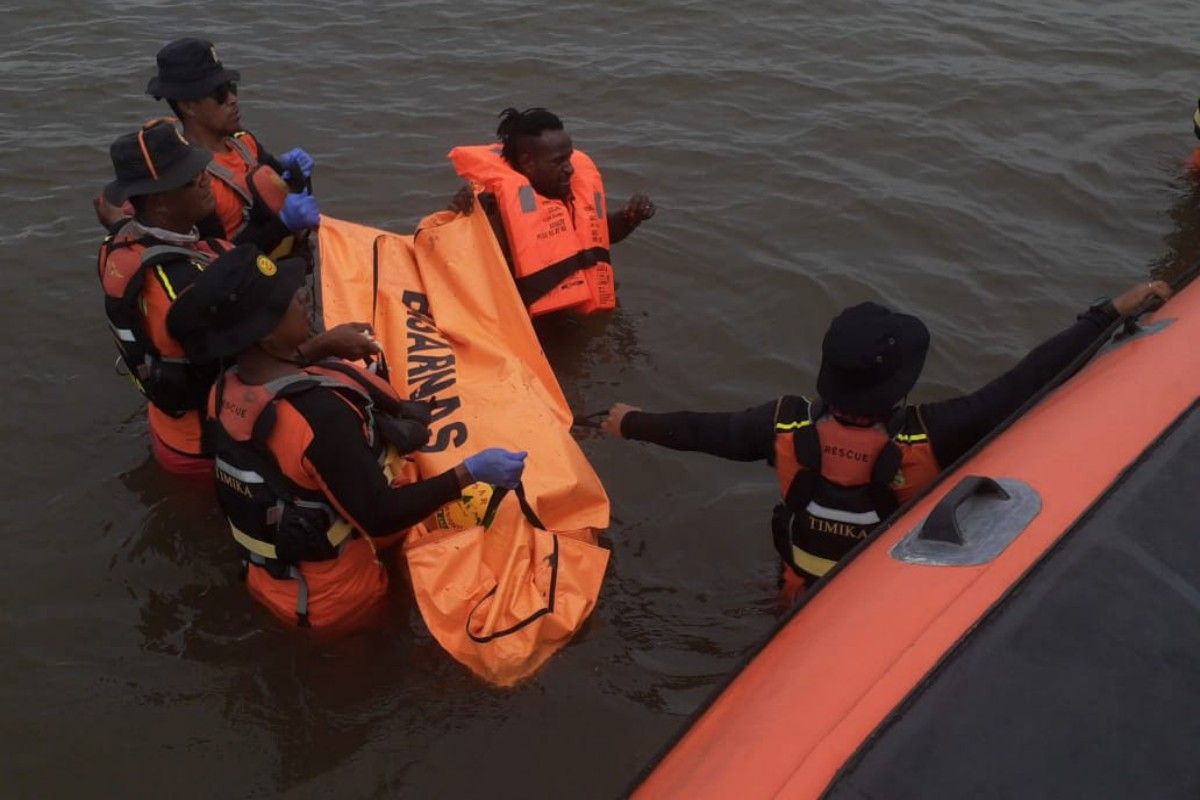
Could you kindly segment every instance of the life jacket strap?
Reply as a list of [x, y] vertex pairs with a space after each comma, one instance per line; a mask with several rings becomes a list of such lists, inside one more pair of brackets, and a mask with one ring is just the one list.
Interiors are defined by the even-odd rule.
[[[280, 559], [275, 545], [255, 538], [230, 523], [231, 532], [236, 542], [251, 554], [260, 558], [276, 561]], [[330, 526], [325, 535], [330, 545], [340, 553], [342, 546], [351, 536], [354, 529], [348, 521], [339, 517]], [[268, 521], [274, 515], [278, 523], [279, 513], [273, 508], [268, 514]]]
[[266, 570], [272, 578], [296, 580], [298, 584], [297, 589], [297, 602], [296, 607], [297, 623], [298, 627], [310, 627], [309, 614], [309, 590], [308, 583], [299, 569], [294, 565], [288, 565], [285, 571], [280, 572], [281, 577], [277, 576], [268, 560], [257, 554], [251, 552], [243, 563], [248, 568], [248, 564], [253, 564]]
[[610, 250], [600, 247], [594, 247], [579, 251], [571, 256], [554, 263], [532, 274], [516, 279], [517, 288], [523, 302], [528, 306], [548, 293], [574, 273], [593, 266], [601, 262], [609, 262], [611, 258]]

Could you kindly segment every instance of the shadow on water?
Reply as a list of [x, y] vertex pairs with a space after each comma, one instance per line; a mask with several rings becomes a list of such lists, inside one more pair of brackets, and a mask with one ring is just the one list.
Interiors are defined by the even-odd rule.
[[569, 311], [540, 316], [534, 319], [534, 329], [572, 410], [579, 415], [603, 409], [586, 407], [591, 388], [617, 386], [621, 373], [644, 361], [646, 356], [639, 343], [636, 322], [632, 315], [619, 308], [611, 312], [583, 316]]

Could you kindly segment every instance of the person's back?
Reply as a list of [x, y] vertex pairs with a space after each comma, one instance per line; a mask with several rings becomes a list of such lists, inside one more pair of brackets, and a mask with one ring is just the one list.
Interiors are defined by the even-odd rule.
[[781, 499], [772, 516], [772, 532], [785, 568], [782, 601], [788, 605], [871, 533], [880, 522], [932, 482], [937, 475], [987, 435], [1093, 343], [1120, 316], [1130, 315], [1151, 296], [1168, 297], [1170, 287], [1159, 281], [1139, 284], [1113, 301], [1099, 302], [1080, 315], [1073, 325], [1038, 346], [1015, 367], [972, 394], [911, 407], [903, 401], [920, 376], [929, 342], [929, 333], [920, 320], [868, 302], [846, 309], [834, 319], [824, 339], [816, 400], [790, 395], [743, 411], [728, 413], [678, 412], [651, 414], [621, 403], [615, 404], [601, 425], [613, 436], [651, 442], [674, 449], [699, 451], [739, 461], [767, 461], [777, 473]]

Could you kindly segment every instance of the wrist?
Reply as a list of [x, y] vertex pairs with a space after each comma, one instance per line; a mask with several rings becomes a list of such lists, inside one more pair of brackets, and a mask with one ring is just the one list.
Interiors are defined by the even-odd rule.
[[1110, 298], [1106, 296], [1102, 296], [1093, 301], [1085, 311], [1077, 316], [1077, 319], [1089, 319], [1102, 327], [1106, 326], [1120, 317], [1120, 313]]
[[454, 468], [454, 473], [460, 490], [476, 482], [475, 478], [471, 474], [469, 469], [463, 461]]
[[629, 410], [622, 414], [617, 421], [616, 428], [617, 434], [619, 438], [627, 439], [630, 438], [628, 424], [630, 417], [638, 413], [636, 410]]
[[313, 356], [312, 339], [307, 342], [297, 345], [295, 353], [297, 363], [302, 366], [310, 365], [315, 360]]

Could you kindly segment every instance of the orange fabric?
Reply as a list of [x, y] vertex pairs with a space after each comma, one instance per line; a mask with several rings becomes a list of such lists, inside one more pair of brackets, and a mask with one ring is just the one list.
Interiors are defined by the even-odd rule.
[[[574, 173], [571, 182], [573, 197], [571, 207], [562, 201], [544, 197], [533, 191], [526, 179], [502, 158], [499, 145], [455, 147], [448, 156], [460, 176], [496, 196], [507, 235], [517, 278], [526, 277], [584, 250], [610, 247], [602, 178], [591, 159], [576, 149], [570, 158]], [[612, 309], [616, 304], [615, 289], [611, 265], [605, 260], [593, 266], [570, 275], [548, 293], [530, 305], [529, 313], [534, 316], [573, 307], [583, 313]], [[528, 208], [529, 201], [537, 204], [535, 209]]]
[[888, 437], [880, 425], [863, 428], [841, 424], [829, 416], [816, 422], [816, 427], [821, 437], [821, 474], [834, 484], [847, 487], [870, 483], [872, 467], [880, 452], [888, 442]]
[[443, 647], [480, 676], [497, 685], [510, 686], [536, 671], [556, 650], [565, 645], [594, 608], [608, 561], [608, 551], [573, 536], [554, 534], [534, 527], [522, 516], [515, 497], [505, 497], [489, 530], [479, 526], [459, 531], [445, 531], [420, 536], [404, 550], [416, 598], [426, 623]]
[[[884, 434], [877, 429], [858, 429], [837, 424], [834, 420], [826, 418], [817, 423], [827, 438], [823, 441], [821, 467], [824, 477], [842, 486], [851, 486], [869, 483], [873, 460], [886, 442]], [[936, 478], [940, 471], [930, 443], [925, 441], [916, 443], [896, 442], [901, 454], [901, 467], [890, 485], [899, 503], [904, 503]], [[795, 431], [776, 433], [774, 447], [776, 472], [782, 497], [786, 497], [789, 489], [801, 467], [795, 455]], [[858, 457], [863, 454], [871, 454], [866, 462]]]
[[159, 409], [152, 403], [147, 403], [147, 415], [150, 432], [171, 449], [184, 456], [202, 457], [201, 434], [201, 419], [199, 411], [190, 411], [178, 418], [173, 418]]
[[[1200, 283], [1191, 284], [1145, 321], [1175, 319], [1168, 327], [1106, 351], [955, 470], [821, 587], [709, 707], [633, 795], [640, 798], [816, 798], [823, 794], [841, 767], [953, 648], [1047, 553], [1132, 462], [1200, 396]], [[1009, 476], [1026, 482], [1042, 497], [1043, 509], [1013, 543], [991, 562], [973, 566], [944, 567], [898, 562], [889, 552], [966, 475]]]
[[[154, 422], [151, 418], [149, 431], [152, 453], [157, 463], [167, 472], [181, 477], [213, 480], [213, 459], [194, 454], [186, 454], [166, 444], [162, 437], [156, 430]], [[179, 444], [190, 444], [189, 440], [180, 440]], [[195, 442], [192, 446], [199, 450], [199, 443]]]
[[[398, 543], [407, 531], [400, 530], [391, 536], [375, 539], [360, 537], [347, 541], [338, 557], [329, 561], [300, 562], [299, 569], [309, 586], [309, 624], [314, 627], [348, 627], [364, 622], [386, 592], [388, 576], [375, 556], [376, 551]], [[284, 475], [300, 488], [322, 492], [337, 513], [357, 528], [362, 529], [329, 490], [323, 477], [303, 454], [314, 438], [307, 420], [284, 398], [275, 405], [276, 420], [266, 443]], [[273, 397], [263, 387], [242, 383], [234, 372], [226, 375], [222, 396], [221, 422], [227, 433], [238, 441], [247, 441], [258, 417]], [[264, 569], [251, 565], [247, 577], [248, 586], [253, 596], [286, 622], [296, 623], [297, 580], [276, 580]], [[356, 386], [347, 376], [332, 370], [310, 367], [306, 371], [335, 379], [349, 386]], [[215, 391], [210, 398], [210, 412], [215, 401]], [[374, 384], [375, 377], [359, 370]], [[402, 483], [406, 478], [400, 477], [392, 483]], [[363, 434], [368, 433], [364, 419]], [[347, 406], [355, 407], [347, 398]]]
[[900, 503], [905, 503], [930, 484], [937, 478], [941, 471], [930, 442], [926, 441], [915, 443], [898, 443], [902, 457], [900, 470], [891, 483], [890, 487]]
[[[168, 334], [166, 320], [172, 301], [152, 269], [145, 276], [139, 302], [139, 309], [143, 316], [144, 330], [151, 343], [161, 356], [167, 358], [183, 358], [185, 354], [183, 346]], [[201, 452], [201, 419], [198, 411], [189, 412], [178, 418], [174, 418], [148, 403], [148, 423], [151, 431], [159, 438], [160, 442], [183, 456], [193, 455], [198, 456]], [[104, 292], [113, 297], [122, 297], [132, 277], [142, 268], [141, 261], [144, 245], [113, 247], [128, 238], [120, 237], [101, 247], [98, 270]], [[198, 242], [195, 248], [200, 259], [207, 261], [216, 254], [205, 242]], [[177, 470], [159, 458], [165, 468], [173, 472]]]
[[[347, 540], [338, 558], [328, 561], [302, 562], [298, 567], [308, 586], [309, 595], [308, 616], [312, 627], [353, 626], [372, 613], [387, 592], [388, 576], [371, 545], [364, 537]], [[275, 579], [263, 568], [251, 564], [247, 572], [246, 583], [251, 595], [284, 622], [295, 626], [299, 582], [294, 579]]]
[[289, 192], [288, 187], [281, 176], [268, 166], [260, 165], [250, 171], [247, 179], [248, 185], [253, 188], [252, 194], [263, 202], [265, 206], [277, 215], [281, 213]]
[[[210, 183], [216, 206], [216, 212], [226, 236], [231, 239], [243, 226], [246, 202], [241, 194], [222, 179], [218, 174], [210, 172], [212, 179]], [[246, 177], [256, 165], [247, 163], [235, 147], [227, 146], [224, 151], [213, 153], [213, 161], [231, 172], [238, 181], [240, 189], [248, 194], [249, 190], [246, 184]], [[250, 133], [242, 133], [237, 139], [257, 158], [260, 153], [259, 145]]]
[[[564, 538], [594, 545], [595, 531], [608, 526], [608, 496], [570, 433], [572, 416], [506, 268], [485, 214], [478, 207], [468, 216], [445, 211], [424, 220], [415, 239], [324, 217], [319, 230], [320, 300], [326, 326], [349, 321], [371, 321], [389, 359], [392, 383], [402, 396], [434, 401], [431, 443], [411, 457], [419, 476], [434, 476], [458, 465], [464, 458], [490, 446], [529, 451], [523, 480], [532, 506], [551, 532], [558, 533], [561, 553], [572, 552], [561, 569], [555, 604], [578, 618], [526, 626], [521, 636], [481, 645], [462, 635], [472, 606], [462, 576], [475, 576], [478, 589], [494, 574], [507, 581], [529, 577], [513, 562], [497, 562], [499, 547], [506, 553], [540, 553], [546, 536], [524, 523], [514, 501], [506, 499], [486, 537], [479, 528], [430, 532], [418, 525], [405, 541], [405, 555], [414, 591], [431, 632], [449, 653], [488, 681], [508, 683], [532, 672], [570, 637], [556, 625], [575, 630], [595, 604], [608, 554], [563, 544]], [[437, 595], [448, 575], [456, 576], [459, 600]], [[496, 597], [528, 596], [504, 588]], [[428, 557], [435, 544], [444, 554], [436, 560]], [[503, 603], [489, 619], [503, 619]]]

